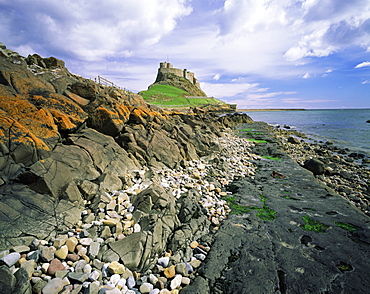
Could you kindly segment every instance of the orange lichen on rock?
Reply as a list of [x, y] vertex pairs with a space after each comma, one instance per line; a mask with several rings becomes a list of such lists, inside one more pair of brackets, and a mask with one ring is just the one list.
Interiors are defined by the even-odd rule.
[[54, 93], [49, 93], [49, 97], [45, 97], [37, 95], [30, 98], [30, 102], [39, 107], [43, 107], [49, 109], [49, 110], [53, 109], [61, 112], [66, 114], [72, 123], [76, 124], [81, 123], [85, 121], [87, 117], [87, 115], [83, 109], [77, 104], [66, 97], [60, 94]]
[[33, 145], [38, 149], [42, 149], [48, 151], [50, 151], [50, 149], [46, 143], [42, 140], [36, 136], [31, 131], [21, 124], [16, 121], [15, 120], [11, 127], [10, 132], [9, 131], [10, 135], [11, 144], [17, 144]]
[[129, 118], [130, 114], [130, 110], [124, 105], [120, 103], [121, 104], [117, 104], [115, 107], [120, 117], [120, 118], [124, 120], [124, 122], [127, 122]]
[[8, 114], [8, 116], [19, 123], [19, 124], [24, 126], [28, 131], [33, 133], [37, 137], [42, 139], [55, 138], [59, 137], [58, 129], [54, 122], [53, 118], [49, 111], [43, 108], [39, 109], [34, 105], [30, 103], [27, 99], [22, 96], [18, 95], [12, 99], [0, 100], [1, 109]]
[[68, 116], [63, 113], [59, 111], [54, 109], [49, 109], [50, 112], [54, 118], [55, 123], [58, 125], [59, 129], [59, 130], [64, 131], [72, 130], [72, 129], [76, 128], [76, 125], [70, 121], [69, 116]]

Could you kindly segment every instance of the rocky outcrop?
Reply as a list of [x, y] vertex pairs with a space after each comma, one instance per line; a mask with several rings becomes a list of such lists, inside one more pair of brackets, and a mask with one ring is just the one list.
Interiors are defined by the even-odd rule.
[[[110, 87], [101, 86], [92, 81], [70, 73], [61, 60], [33, 55], [25, 58], [1, 45], [0, 60], [0, 256], [1, 271], [7, 276], [7, 282], [0, 284], [1, 289], [10, 289], [30, 293], [29, 273], [23, 280], [23, 270], [13, 271], [12, 267], [3, 264], [5, 259], [21, 246], [27, 246], [27, 262], [32, 260], [50, 263], [51, 268], [60, 266], [60, 260], [76, 261], [83, 259], [95, 269], [103, 270], [99, 263], [122, 262], [127, 270], [144, 272], [154, 267], [158, 259], [167, 251], [172, 252], [173, 261], [190, 260], [194, 251], [189, 248], [188, 239], [196, 239], [207, 233], [212, 225], [219, 224], [218, 217], [206, 213], [200, 202], [203, 194], [192, 183], [187, 187], [177, 188], [176, 193], [162, 185], [158, 179], [158, 170], [176, 169], [180, 170], [190, 168], [196, 181], [200, 181], [205, 167], [198, 170], [188, 164], [213, 155], [223, 150], [219, 138], [225, 130], [239, 123], [252, 121], [247, 115], [230, 115], [220, 117], [200, 109], [194, 109], [187, 113], [167, 111], [147, 105], [140, 95]], [[51, 284], [35, 279], [32, 291], [39, 293], [43, 287], [59, 289], [70, 286], [70, 280], [79, 283], [88, 279], [83, 274], [73, 273], [59, 276], [51, 270], [44, 272], [53, 277]], [[71, 247], [78, 236], [80, 248]], [[229, 163], [218, 161], [225, 171]], [[33, 275], [35, 264], [30, 266], [29, 272]], [[207, 192], [214, 194], [215, 188], [213, 183], [213, 188]], [[186, 274], [186, 270], [177, 269], [179, 273]], [[106, 275], [111, 278], [114, 268]], [[212, 171], [215, 177], [221, 172]], [[54, 256], [59, 260], [52, 263]]]

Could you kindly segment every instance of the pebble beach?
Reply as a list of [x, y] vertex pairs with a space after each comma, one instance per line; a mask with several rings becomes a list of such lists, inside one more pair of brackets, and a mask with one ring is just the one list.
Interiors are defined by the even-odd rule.
[[[160, 186], [177, 200], [191, 190], [195, 190], [199, 197], [199, 203], [210, 224], [211, 229], [209, 235], [214, 235], [232, 210], [224, 199], [233, 196], [227, 188], [229, 184], [246, 177], [254, 178], [256, 167], [255, 162], [267, 159], [253, 153], [252, 149], [262, 152], [257, 143], [243, 137], [243, 128], [235, 131], [231, 130], [219, 139], [221, 150], [216, 157], [204, 158], [199, 161], [188, 161], [186, 166], [175, 169], [151, 170], [145, 167], [125, 176], [130, 179], [132, 185], [123, 190], [107, 193], [103, 202], [93, 205], [89, 201], [85, 201], [85, 209], [81, 211], [81, 219], [77, 226], [60, 233], [57, 237], [46, 240], [34, 240], [30, 246], [17, 246], [1, 253], [1, 260], [15, 272], [20, 268], [25, 268], [33, 285], [33, 292], [56, 293], [64, 289], [64, 293], [120, 293], [124, 294], [145, 293], [155, 294], [162, 293], [179, 293], [180, 289], [191, 283], [208, 254], [212, 249], [212, 242], [204, 242], [197, 240], [186, 240], [188, 248], [184, 250], [192, 254], [167, 251], [163, 256], [159, 256], [155, 266], [143, 273], [130, 271], [123, 263], [116, 260], [115, 256], [102, 258], [102, 249], [110, 243], [121, 240], [141, 230], [140, 225], [135, 222], [135, 207], [131, 201], [135, 196], [154, 185]], [[308, 158], [318, 158], [325, 166], [324, 173], [316, 176], [320, 181], [346, 198], [360, 210], [369, 216], [369, 190], [368, 181], [370, 173], [367, 157], [357, 162], [350, 153], [346, 153], [327, 142], [322, 144], [306, 143], [304, 134], [285, 129], [274, 129], [276, 137], [289, 156], [302, 166]], [[264, 135], [259, 134], [257, 139], [264, 139]]]

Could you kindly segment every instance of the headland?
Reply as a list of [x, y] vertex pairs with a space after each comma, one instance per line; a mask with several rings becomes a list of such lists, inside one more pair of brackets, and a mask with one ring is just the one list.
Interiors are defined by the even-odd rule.
[[332, 154], [334, 146], [314, 145], [293, 139], [299, 134], [286, 130], [276, 130], [263, 123], [255, 123], [247, 114], [233, 113], [222, 116], [208, 109], [192, 108], [185, 112], [165, 109], [146, 103], [141, 96], [125, 90], [99, 84], [69, 72], [63, 61], [34, 54], [25, 58], [1, 45], [0, 50], [0, 259], [0, 293], [152, 293], [366, 293], [370, 286], [367, 278], [370, 241], [368, 207], [369, 201], [368, 170], [347, 160], [348, 155]]

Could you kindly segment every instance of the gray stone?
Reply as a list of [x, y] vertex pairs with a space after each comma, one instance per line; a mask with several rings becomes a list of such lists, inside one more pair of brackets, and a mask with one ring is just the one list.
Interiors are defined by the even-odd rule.
[[105, 191], [120, 190], [122, 187], [122, 182], [119, 177], [112, 172], [108, 172], [104, 174], [103, 174], [99, 177], [100, 185], [100, 191]]
[[54, 259], [55, 251], [56, 253], [56, 248], [53, 246], [49, 247], [46, 247], [46, 248], [42, 250], [41, 255], [42, 260], [46, 261], [44, 262], [49, 262]]
[[132, 270], [137, 270], [140, 268], [140, 264], [143, 257], [149, 254], [151, 248], [146, 248], [147, 238], [147, 234], [144, 232], [137, 232], [139, 233], [134, 233], [121, 240], [109, 244], [110, 248], [119, 255], [120, 258], [123, 262], [125, 266]]
[[183, 276], [187, 276], [188, 274], [188, 272], [187, 267], [185, 263], [180, 263], [175, 265], [175, 270], [177, 274], [179, 274]]
[[0, 293], [12, 293], [12, 291], [14, 288], [16, 283], [16, 279], [9, 269], [6, 265], [2, 265], [1, 267], [0, 265], [0, 278], [1, 276], [0, 283]]
[[99, 271], [95, 270], [89, 275], [89, 280], [92, 281], [96, 281], [100, 278], [101, 274]]
[[16, 252], [13, 252], [0, 259], [0, 265], [7, 265], [9, 267], [13, 266], [21, 257], [20, 253]]
[[136, 284], [135, 280], [133, 276], [129, 276], [126, 281], [126, 284], [129, 289], [132, 289]]
[[148, 294], [152, 289], [153, 291], [153, 285], [149, 283], [143, 283], [140, 287], [140, 289], [139, 287], [141, 293], [146, 294]]
[[187, 270], [187, 274], [191, 274], [194, 270], [190, 263], [185, 263], [186, 265]]
[[67, 200], [80, 206], [84, 205], [83, 204], [83, 198], [80, 191], [77, 186], [74, 182], [70, 182], [64, 192], [63, 197], [67, 199]]
[[87, 294], [98, 294], [99, 292], [99, 285], [96, 283], [90, 283], [87, 289]]
[[89, 247], [89, 255], [91, 258], [95, 258], [98, 254], [100, 249], [100, 243], [96, 242], [92, 242]]
[[83, 194], [85, 199], [88, 200], [92, 200], [95, 196], [97, 193], [99, 189], [99, 186], [96, 184], [90, 181], [84, 180], [79, 186], [79, 187]]
[[81, 272], [81, 274], [84, 270], [85, 265], [86, 267], [87, 262], [84, 260], [79, 260], [75, 266], [75, 272]]
[[34, 293], [40, 293], [42, 290], [48, 283], [47, 281], [41, 279], [39, 280], [33, 285], [32, 289]]
[[27, 260], [29, 261], [22, 262], [21, 267], [22, 268], [24, 268], [28, 274], [29, 278], [31, 278], [35, 268], [36, 268], [36, 264], [35, 260]]
[[32, 294], [32, 289], [28, 273], [27, 273], [26, 269], [22, 268], [21, 268], [17, 270], [14, 275], [17, 281], [12, 293], [13, 294]]
[[117, 254], [114, 250], [108, 249], [110, 250], [105, 251], [102, 256], [101, 258], [103, 262], [108, 262], [119, 261], [120, 257], [118, 253]]
[[89, 276], [89, 273], [79, 272], [70, 272], [68, 275], [68, 279], [69, 279], [76, 282], [81, 283], [82, 283], [88, 280]]
[[159, 258], [157, 262], [157, 263], [163, 267], [167, 267], [169, 263], [170, 258], [168, 257], [161, 257], [163, 258]]
[[35, 260], [35, 262], [38, 262], [40, 258], [41, 252], [40, 250], [35, 250], [37, 251], [32, 251], [27, 254], [27, 259], [30, 260]]
[[30, 247], [28, 246], [21, 245], [17, 246], [14, 246], [12, 249], [12, 251], [16, 252], [21, 253], [29, 252], [30, 251]]
[[64, 289], [62, 288], [70, 283], [69, 282], [67, 278], [62, 279], [60, 278], [55, 278], [51, 280], [50, 280], [42, 290], [42, 293], [45, 294], [57, 294]]

